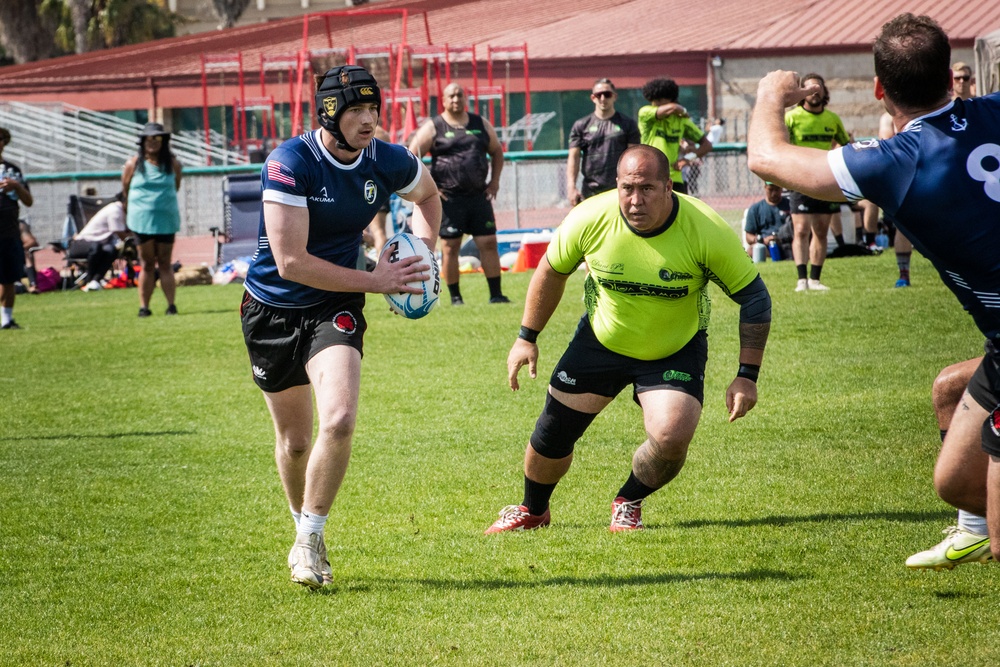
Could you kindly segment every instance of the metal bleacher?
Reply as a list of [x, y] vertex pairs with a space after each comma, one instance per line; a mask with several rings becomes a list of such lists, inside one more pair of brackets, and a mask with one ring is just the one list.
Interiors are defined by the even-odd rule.
[[[136, 136], [143, 126], [108, 114], [96, 112], [63, 103], [34, 104], [6, 101], [0, 103], [0, 126], [7, 127], [16, 133], [16, 139], [3, 153], [29, 174], [119, 170], [128, 158], [136, 154]], [[185, 133], [174, 135], [171, 140], [171, 149], [184, 166], [231, 165], [247, 164], [248, 160], [243, 154], [225, 149], [224, 144], [205, 146], [203, 135], [196, 138]]]

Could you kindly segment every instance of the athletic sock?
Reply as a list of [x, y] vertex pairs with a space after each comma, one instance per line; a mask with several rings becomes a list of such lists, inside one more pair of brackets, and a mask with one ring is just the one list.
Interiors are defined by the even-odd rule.
[[306, 537], [311, 534], [315, 533], [322, 536], [324, 531], [325, 524], [329, 515], [318, 515], [307, 512], [303, 509], [297, 529], [297, 536]]
[[866, 246], [870, 246], [875, 244], [876, 233], [866, 232], [864, 234], [864, 242]]
[[296, 512], [290, 505], [289, 508], [292, 516], [297, 530], [301, 522], [302, 512]]
[[986, 519], [984, 516], [977, 515], [963, 510], [958, 510], [958, 526], [972, 533], [979, 535], [988, 535], [988, 529]]
[[815, 281], [819, 281], [820, 277], [823, 267], [822, 265], [811, 265], [809, 278]]
[[37, 278], [37, 273], [35, 267], [31, 266], [25, 266], [25, 272], [27, 277], [29, 281], [29, 286], [36, 286]]
[[456, 298], [461, 298], [460, 288], [458, 282], [446, 285], [448, 289], [450, 295], [452, 299]]
[[2, 307], [0, 310], [0, 326], [6, 326], [13, 318], [13, 307]]
[[656, 489], [649, 487], [636, 478], [635, 473], [631, 471], [628, 479], [618, 492], [617, 496], [625, 499], [629, 501], [635, 501], [643, 499], [653, 493]]
[[857, 243], [859, 239], [860, 240], [863, 239], [863, 227], [856, 227], [855, 230], [855, 237]]
[[845, 243], [844, 239], [843, 234], [835, 234], [834, 237], [838, 247], [844, 247]]
[[896, 258], [897, 266], [899, 270], [899, 278], [908, 281], [910, 277], [910, 269], [911, 253], [902, 253], [896, 252]]
[[806, 264], [797, 264], [796, 267], [797, 273], [800, 280], [806, 279], [807, 275], [807, 268]]
[[554, 490], [557, 484], [544, 484], [530, 480], [526, 475], [524, 478], [524, 496], [522, 504], [527, 507], [530, 514], [537, 516], [544, 514], [549, 505], [549, 501]]
[[494, 298], [502, 296], [501, 287], [501, 278], [502, 277], [498, 276], [493, 278], [487, 278], [487, 281], [491, 298]]

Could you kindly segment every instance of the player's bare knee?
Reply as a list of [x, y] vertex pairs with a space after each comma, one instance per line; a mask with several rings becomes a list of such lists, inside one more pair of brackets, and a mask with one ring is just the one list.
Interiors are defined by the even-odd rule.
[[663, 428], [647, 430], [647, 437], [651, 450], [651, 454], [659, 460], [668, 461], [683, 460], [686, 456], [691, 438], [680, 434], [674, 429], [664, 426]]
[[312, 445], [311, 438], [307, 434], [305, 437], [293, 434], [287, 434], [283, 436], [279, 434], [276, 440], [276, 445], [279, 455], [291, 459], [298, 459], [304, 456], [309, 452]]
[[350, 440], [354, 434], [356, 420], [353, 412], [344, 411], [340, 412], [336, 412], [326, 416], [321, 416], [319, 424], [320, 435], [328, 440], [337, 441]]
[[535, 429], [529, 440], [529, 444], [538, 455], [551, 459], [562, 459], [572, 454], [576, 442], [583, 434], [597, 415], [571, 409], [548, 393], [543, 410], [536, 423]]

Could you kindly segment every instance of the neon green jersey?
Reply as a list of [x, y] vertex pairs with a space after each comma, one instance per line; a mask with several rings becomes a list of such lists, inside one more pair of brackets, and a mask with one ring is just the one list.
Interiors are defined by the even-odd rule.
[[683, 183], [683, 176], [680, 171], [673, 168], [679, 157], [680, 141], [683, 137], [695, 143], [700, 143], [706, 135], [689, 118], [672, 115], [657, 119], [656, 114], [657, 106], [647, 105], [640, 108], [638, 114], [638, 122], [642, 144], [653, 146], [659, 149], [667, 156], [671, 166], [671, 178], [676, 183]]
[[785, 124], [789, 130], [791, 144], [827, 150], [831, 150], [834, 139], [841, 147], [850, 144], [850, 138], [840, 118], [834, 113], [825, 109], [817, 114], [807, 111], [803, 106], [798, 106], [785, 113]]
[[585, 284], [585, 300], [589, 319], [598, 340], [612, 351], [640, 360], [660, 359], [676, 353], [700, 330], [708, 327], [711, 306], [706, 284], [711, 280], [728, 295], [743, 289], [757, 277], [758, 273], [735, 233], [710, 207], [694, 197], [675, 195], [673, 212], [664, 229], [645, 236], [633, 229], [620, 213], [617, 191], [609, 191], [586, 200], [572, 210], [557, 230], [547, 249], [546, 258], [555, 271], [568, 275], [585, 259], [590, 271]]

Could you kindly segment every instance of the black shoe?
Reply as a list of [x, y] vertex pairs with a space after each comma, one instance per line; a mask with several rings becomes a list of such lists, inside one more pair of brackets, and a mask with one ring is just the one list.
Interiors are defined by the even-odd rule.
[[153, 314], [152, 313], [150, 309], [141, 307], [138, 312], [138, 317], [142, 318], [149, 317]]
[[464, 299], [460, 296], [456, 295], [451, 297], [451, 302], [452, 306], [460, 306], [464, 305]]
[[0, 326], [0, 329], [7, 330], [20, 330], [21, 328], [12, 318], [7, 324]]
[[176, 315], [179, 313], [178, 312], [175, 305], [171, 303], [165, 311], [165, 315]]
[[504, 295], [495, 296], [490, 298], [489, 303], [491, 304], [495, 304], [510, 303], [510, 299]]

